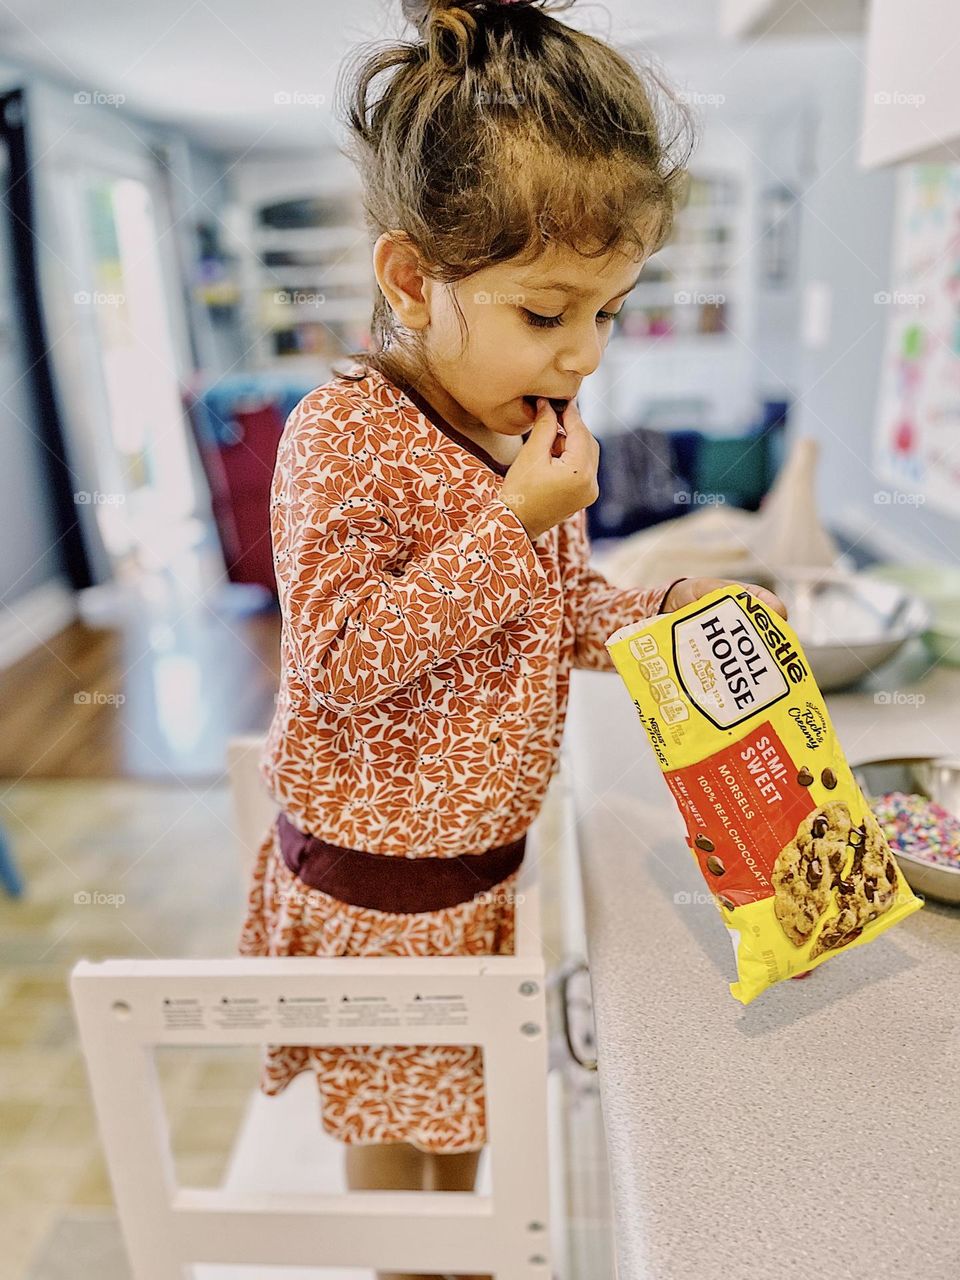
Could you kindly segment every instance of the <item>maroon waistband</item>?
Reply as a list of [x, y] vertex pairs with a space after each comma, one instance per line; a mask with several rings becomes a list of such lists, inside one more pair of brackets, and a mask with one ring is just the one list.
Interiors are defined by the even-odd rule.
[[465, 902], [497, 885], [520, 867], [524, 856], [526, 836], [477, 854], [411, 858], [376, 854], [335, 845], [298, 830], [281, 811], [276, 821], [282, 855], [287, 868], [304, 883], [348, 904], [389, 912], [408, 913], [434, 911]]

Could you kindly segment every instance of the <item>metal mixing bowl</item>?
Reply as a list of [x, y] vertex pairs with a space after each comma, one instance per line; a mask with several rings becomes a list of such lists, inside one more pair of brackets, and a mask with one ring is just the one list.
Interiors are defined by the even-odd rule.
[[[960, 817], [960, 759], [943, 757], [924, 757], [866, 762], [853, 768], [853, 772], [868, 801], [890, 791], [921, 794], [939, 804], [954, 816]], [[960, 864], [956, 867], [932, 863], [894, 848], [897, 862], [911, 887], [919, 893], [945, 902], [960, 904]]]
[[930, 623], [930, 607], [897, 585], [880, 581], [866, 575], [835, 569], [796, 570], [779, 572], [773, 588], [788, 606], [790, 623], [802, 645], [821, 691], [840, 689], [856, 683], [893, 658], [908, 641], [924, 632]]

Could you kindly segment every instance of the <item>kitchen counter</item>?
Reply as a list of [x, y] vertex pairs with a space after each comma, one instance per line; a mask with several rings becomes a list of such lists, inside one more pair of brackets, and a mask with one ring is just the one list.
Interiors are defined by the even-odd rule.
[[[932, 902], [873, 942], [824, 964], [802, 981], [783, 981], [743, 1008], [727, 991], [736, 974], [732, 944], [684, 841], [684, 828], [624, 686], [616, 674], [575, 672], [565, 756], [575, 799], [598, 1045], [599, 1075], [616, 1219], [619, 1280], [769, 1280], [817, 1273], [844, 1280], [954, 1280], [960, 1268], [960, 909]], [[940, 667], [928, 674], [919, 645], [863, 692], [827, 696], [835, 727], [851, 765], [882, 756], [960, 753], [960, 669]]]

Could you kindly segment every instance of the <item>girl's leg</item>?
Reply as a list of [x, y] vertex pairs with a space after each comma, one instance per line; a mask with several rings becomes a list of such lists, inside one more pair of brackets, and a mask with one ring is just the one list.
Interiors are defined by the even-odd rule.
[[[347, 1183], [349, 1190], [421, 1190], [423, 1186], [425, 1153], [407, 1143], [384, 1144], [346, 1144], [345, 1149], [345, 1164]], [[436, 1280], [436, 1278], [406, 1273], [377, 1271], [377, 1280]]]
[[[427, 1153], [424, 1186], [424, 1191], [473, 1191], [481, 1152], [478, 1150], [459, 1153]], [[489, 1274], [458, 1273], [450, 1280], [494, 1280]]]
[[345, 1163], [348, 1188], [352, 1190], [373, 1189], [408, 1190], [421, 1190], [423, 1185], [425, 1153], [408, 1143], [399, 1142], [384, 1144], [345, 1144]]
[[423, 1153], [426, 1162], [423, 1189], [429, 1191], [473, 1191], [481, 1150], [445, 1154], [441, 1153]]

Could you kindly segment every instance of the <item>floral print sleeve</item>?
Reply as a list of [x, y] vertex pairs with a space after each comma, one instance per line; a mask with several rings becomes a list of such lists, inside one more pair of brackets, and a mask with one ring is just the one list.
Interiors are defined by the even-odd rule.
[[673, 581], [648, 588], [622, 589], [613, 585], [589, 565], [590, 547], [586, 523], [586, 512], [582, 511], [563, 524], [563, 531], [571, 566], [570, 578], [566, 596], [566, 606], [573, 623], [575, 638], [573, 665], [578, 668], [594, 670], [613, 670], [613, 664], [604, 642], [618, 628], [658, 613]]
[[298, 675], [316, 703], [333, 713], [346, 714], [374, 706], [430, 669], [481, 642], [523, 611], [540, 588], [545, 574], [520, 519], [494, 494], [487, 494], [439, 544], [408, 559], [404, 554], [402, 496], [385, 478], [389, 440], [379, 438], [376, 421], [327, 421], [308, 396], [292, 415], [279, 449], [272, 498], [272, 525], [279, 598]]

